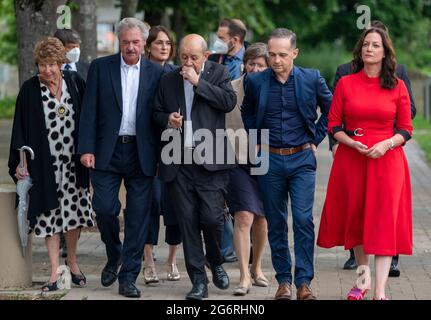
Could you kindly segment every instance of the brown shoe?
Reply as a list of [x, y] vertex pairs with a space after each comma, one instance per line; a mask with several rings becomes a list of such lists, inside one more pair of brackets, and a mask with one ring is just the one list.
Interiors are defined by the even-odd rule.
[[315, 295], [313, 293], [310, 286], [308, 284], [304, 283], [297, 289], [297, 300], [315, 300], [317, 299]]
[[275, 300], [291, 300], [291, 285], [288, 283], [280, 283], [277, 291], [275, 295]]

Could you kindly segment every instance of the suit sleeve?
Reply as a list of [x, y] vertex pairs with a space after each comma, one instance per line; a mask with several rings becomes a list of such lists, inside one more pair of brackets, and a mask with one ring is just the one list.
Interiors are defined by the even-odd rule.
[[80, 154], [90, 153], [95, 154], [96, 150], [96, 137], [97, 119], [99, 95], [98, 90], [99, 83], [98, 66], [97, 60], [90, 64], [88, 79], [81, 110], [81, 114], [79, 124], [78, 150], [77, 153]]
[[211, 107], [224, 112], [227, 113], [231, 111], [235, 108], [237, 98], [231, 84], [231, 80], [229, 75], [227, 69], [224, 67], [218, 70], [222, 70], [220, 75], [220, 79], [217, 84], [213, 84], [208, 81], [204, 79], [200, 78], [198, 84], [196, 88], [195, 93], [203, 98], [208, 102]]
[[404, 138], [406, 142], [410, 139], [413, 131], [412, 122], [411, 112], [410, 105], [411, 107], [408, 91], [403, 81], [399, 81], [399, 96], [397, 104], [396, 127], [396, 133], [401, 134]]
[[246, 77], [244, 84], [244, 97], [243, 102], [240, 108], [241, 112], [241, 116], [244, 124], [244, 128], [248, 131], [250, 129], [256, 129], [256, 112], [257, 108], [256, 104], [257, 104], [255, 97], [255, 92], [253, 84], [249, 77]]
[[415, 117], [416, 113], [416, 109], [414, 101], [413, 96], [411, 85], [406, 68], [405, 68], [403, 64], [401, 67], [401, 71], [402, 71], [400, 75], [400, 79], [403, 80], [406, 87], [407, 88], [410, 100], [410, 104], [411, 114], [412, 119]]
[[164, 96], [165, 94], [162, 80], [160, 80], [157, 89], [154, 101], [152, 116], [153, 123], [157, 126], [159, 130], [162, 130], [166, 128], [168, 124], [168, 121], [170, 113], [166, 112], [164, 106]]
[[328, 121], [328, 115], [332, 99], [332, 94], [327, 85], [325, 79], [321, 76], [319, 71], [317, 71], [317, 101], [321, 111], [321, 114], [317, 123], [316, 128], [315, 140], [313, 142], [317, 147], [326, 136]]

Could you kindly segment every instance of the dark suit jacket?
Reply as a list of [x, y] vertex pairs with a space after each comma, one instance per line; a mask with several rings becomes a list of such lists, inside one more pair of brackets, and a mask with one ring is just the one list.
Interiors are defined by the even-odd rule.
[[[298, 109], [311, 135], [314, 137], [313, 142], [316, 146], [324, 139], [326, 135], [328, 119], [327, 118], [332, 98], [331, 92], [327, 86], [325, 81], [318, 70], [302, 68], [293, 66], [295, 92]], [[245, 95], [241, 109], [241, 113], [244, 125], [246, 130], [253, 129], [263, 129], [262, 124], [267, 105], [270, 82], [270, 78], [273, 71], [269, 68], [262, 72], [250, 74], [247, 77]], [[317, 110], [318, 105], [321, 111], [321, 115], [316, 124], [318, 116]]]
[[[17, 149], [25, 145], [31, 147], [36, 155], [32, 161], [27, 153], [28, 172], [33, 180], [33, 186], [29, 192], [30, 198], [29, 207], [27, 215], [33, 228], [37, 216], [47, 211], [57, 208], [59, 204], [55, 179], [54, 168], [52, 164], [48, 138], [46, 132], [46, 126], [43, 108], [39, 78], [34, 76], [23, 83], [17, 98], [12, 132], [8, 164], [10, 177], [16, 182], [15, 171], [20, 161]], [[75, 124], [74, 139], [75, 151], [78, 143], [78, 120], [80, 116], [81, 105], [85, 89], [85, 82], [78, 76], [76, 72], [64, 71], [64, 79], [71, 97], [73, 105]], [[81, 165], [79, 160], [79, 156], [74, 156], [77, 182], [75, 186], [87, 188], [89, 185], [89, 178], [88, 169]]]
[[[205, 66], [195, 90], [191, 116], [193, 124], [193, 128], [194, 132], [200, 129], [209, 129], [215, 138], [217, 129], [225, 129], [225, 114], [233, 110], [236, 103], [236, 95], [230, 83], [230, 77], [226, 68], [211, 61], [206, 61]], [[183, 78], [180, 74], [180, 68], [166, 74], [161, 78], [154, 105], [153, 116], [154, 123], [162, 130], [167, 128], [169, 115], [173, 112], [177, 112], [180, 107], [183, 117], [183, 132], [184, 134], [184, 125], [186, 110], [184, 91]], [[168, 182], [174, 179], [180, 166], [179, 164], [165, 165], [161, 160], [159, 170], [160, 179]], [[204, 163], [203, 167], [210, 171], [215, 171], [228, 169], [233, 166], [226, 164], [216, 164], [215, 158], [212, 164]], [[224, 150], [226, 155], [227, 139], [224, 139]], [[216, 144], [215, 142], [213, 155], [216, 156], [215, 150]], [[200, 143], [196, 141], [196, 147]], [[183, 135], [181, 137], [183, 145]], [[166, 145], [166, 142], [161, 145]]]
[[77, 73], [81, 76], [81, 77], [85, 82], [87, 79], [88, 73], [90, 64], [82, 61], [78, 61], [76, 64]]
[[[407, 72], [406, 68], [403, 64], [398, 64], [396, 70], [396, 75], [399, 79], [403, 80], [407, 88], [410, 98], [410, 102], [412, 120], [415, 117], [416, 113], [415, 103], [414, 103], [412, 90], [410, 81]], [[352, 63], [346, 63], [341, 65], [337, 68], [332, 89], [334, 93], [337, 84], [341, 77], [348, 75], [352, 73]], [[336, 142], [334, 138], [329, 134], [330, 149], [331, 151], [333, 146]]]
[[[80, 141], [78, 148], [78, 154], [90, 153], [95, 154], [96, 169], [104, 170], [110, 162], [119, 134], [122, 116], [122, 93], [121, 84], [120, 53], [113, 55], [96, 59], [91, 63], [88, 76], [87, 87], [84, 98], [80, 126]], [[147, 60], [142, 55], [141, 59], [139, 87], [136, 114], [136, 135], [139, 160], [143, 173], [148, 176], [155, 176], [157, 152], [156, 140], [151, 120], [152, 107], [158, 82], [163, 71], [161, 67]]]

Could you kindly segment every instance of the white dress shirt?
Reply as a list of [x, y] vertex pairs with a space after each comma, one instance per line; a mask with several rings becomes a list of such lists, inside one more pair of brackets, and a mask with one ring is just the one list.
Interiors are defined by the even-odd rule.
[[136, 135], [136, 110], [140, 76], [140, 58], [136, 65], [127, 65], [123, 59], [121, 54], [121, 76], [122, 98], [122, 118], [119, 133], [120, 136], [125, 135]]
[[[186, 109], [186, 113], [184, 129], [185, 129], [184, 147], [188, 148], [190, 147], [194, 147], [195, 143], [193, 137], [193, 129], [191, 115], [194, 97], [194, 93], [193, 86], [189, 81], [184, 79], [183, 81], [184, 87], [185, 101]], [[204, 69], [205, 63], [203, 63], [202, 68], [200, 73], [201, 75]]]
[[66, 70], [66, 65], [69, 65], [71, 68], [70, 67], [69, 71], [73, 71], [77, 72], [77, 70], [76, 63], [72, 62], [70, 63], [64, 64], [61, 66], [61, 70]]

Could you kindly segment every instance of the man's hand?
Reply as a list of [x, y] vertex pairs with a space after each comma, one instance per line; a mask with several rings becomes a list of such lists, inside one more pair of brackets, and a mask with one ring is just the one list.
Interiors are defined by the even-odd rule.
[[182, 123], [183, 117], [180, 113], [176, 112], [174, 112], [170, 114], [168, 120], [169, 126], [172, 128], [176, 128], [174, 129], [180, 128], [182, 127]]
[[183, 66], [180, 72], [184, 79], [189, 81], [193, 86], [198, 86], [199, 76], [196, 72], [193, 67], [191, 67]]
[[331, 151], [332, 151], [333, 158], [334, 158], [336, 153], [339, 146], [339, 143], [335, 143], [337, 144], [334, 144]]
[[317, 158], [317, 146], [313, 144], [311, 144], [311, 150], [312, 150], [315, 157]]
[[82, 155], [81, 154], [80, 161], [85, 167], [90, 168], [95, 168], [95, 158], [94, 154], [88, 153]]

